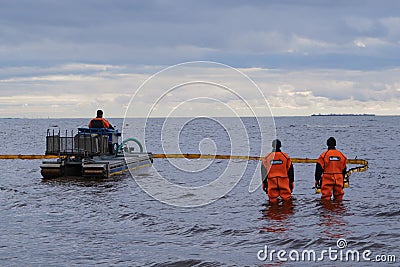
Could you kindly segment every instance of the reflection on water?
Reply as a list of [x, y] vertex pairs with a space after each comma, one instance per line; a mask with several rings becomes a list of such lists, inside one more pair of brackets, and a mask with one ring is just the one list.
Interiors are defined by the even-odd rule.
[[294, 204], [292, 200], [288, 201], [284, 201], [279, 203], [268, 203], [264, 205], [266, 207], [261, 211], [263, 216], [259, 219], [265, 221], [266, 225], [261, 227], [260, 232], [284, 232], [293, 229], [293, 225], [290, 221], [290, 217], [294, 214]]
[[[211, 204], [198, 208], [177, 208], [160, 203], [146, 194], [129, 175], [105, 181], [83, 181], [73, 179], [42, 181], [40, 173], [40, 161], [0, 161], [0, 266], [228, 266], [258, 266], [264, 263], [257, 260], [257, 252], [267, 244], [270, 250], [313, 249], [319, 252], [330, 247], [335, 248], [338, 238], [345, 238], [348, 242], [348, 248], [360, 250], [370, 249], [375, 253], [387, 253], [400, 256], [400, 211], [400, 187], [398, 142], [400, 138], [400, 117], [376, 117], [371, 121], [361, 117], [333, 117], [328, 119], [320, 117], [299, 117], [277, 118], [277, 135], [284, 143], [285, 149], [291, 157], [317, 158], [324, 149], [327, 137], [334, 136], [338, 141], [338, 147], [350, 158], [366, 158], [371, 165], [367, 172], [351, 174], [350, 187], [346, 189], [343, 202], [320, 203], [320, 195], [316, 195], [312, 189], [315, 164], [295, 164], [295, 188], [292, 201], [273, 205], [265, 204], [267, 196], [261, 189], [249, 194], [248, 189], [256, 164], [252, 165], [238, 184], [226, 196]], [[57, 124], [69, 129], [75, 129], [87, 123], [87, 119], [45, 120], [0, 120], [1, 124], [9, 126], [0, 131], [2, 154], [43, 154], [45, 149], [45, 130], [48, 126]], [[205, 185], [227, 166], [226, 162], [215, 164], [201, 174], [180, 171], [165, 160], [158, 159], [153, 163], [167, 179], [189, 186]], [[209, 128], [205, 123], [193, 125], [182, 140], [182, 150], [190, 152], [198, 148], [198, 138], [206, 129], [223, 153], [229, 153], [230, 141], [220, 128]], [[148, 121], [155, 128], [146, 143], [154, 153], [162, 153], [159, 137], [162, 124], [158, 119]], [[249, 136], [252, 154], [256, 154], [261, 145], [257, 135]], [[299, 263], [276, 262], [271, 264], [282, 266], [298, 266]], [[337, 266], [342, 264], [322, 261], [318, 266]], [[250, 117], [243, 120], [249, 129], [255, 124]], [[155, 174], [151, 171], [139, 178], [144, 180]], [[15, 140], [15, 133], [23, 133]]]
[[317, 204], [319, 212], [318, 213], [320, 219], [321, 235], [325, 237], [332, 238], [336, 239], [346, 237], [350, 232], [347, 227], [348, 223], [346, 219], [347, 210], [346, 206], [343, 201], [325, 200], [321, 199]]

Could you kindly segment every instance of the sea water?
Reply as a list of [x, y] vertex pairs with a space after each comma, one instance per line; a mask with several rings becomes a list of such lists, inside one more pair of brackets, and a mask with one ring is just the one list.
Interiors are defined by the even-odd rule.
[[[295, 186], [292, 203], [275, 206], [269, 206], [265, 193], [259, 188], [253, 192], [248, 192], [252, 176], [259, 173], [257, 162], [249, 162], [244, 173], [233, 189], [216, 201], [197, 207], [180, 207], [162, 203], [142, 190], [135, 181], [139, 178], [128, 174], [102, 181], [76, 179], [43, 181], [40, 172], [40, 160], [0, 160], [0, 266], [242, 266], [287, 265], [334, 266], [343, 265], [375, 266], [378, 256], [385, 256], [385, 266], [396, 257], [393, 267], [398, 265], [400, 254], [400, 194], [399, 163], [400, 117], [363, 116], [339, 117], [275, 117], [277, 137], [282, 141], [282, 150], [292, 157], [317, 158], [326, 147], [326, 139], [332, 135], [337, 139], [337, 148], [349, 157], [369, 160], [369, 170], [350, 175], [350, 187], [346, 189], [343, 203], [322, 204], [312, 188], [315, 164], [295, 164]], [[232, 146], [229, 131], [239, 126], [225, 118], [223, 127], [216, 120], [200, 119], [187, 122], [183, 128], [178, 129], [179, 135], [168, 136], [168, 129], [163, 129], [165, 119], [151, 119], [147, 121], [146, 148], [152, 153], [164, 153], [160, 140], [177, 139], [181, 153], [202, 153], [202, 142], [217, 154], [229, 154]], [[74, 129], [87, 125], [87, 119], [0, 119], [1, 154], [43, 154], [45, 149], [45, 135], [48, 128]], [[188, 187], [208, 184], [229, 167], [228, 161], [217, 160], [206, 166], [200, 161], [180, 160], [194, 170], [187, 171], [165, 159], [155, 159], [153, 168], [139, 179], [151, 179], [160, 174], [166, 179], [176, 184]], [[250, 135], [242, 138], [243, 146], [250, 145], [250, 155], [270, 150], [270, 143], [260, 148], [261, 141], [255, 118], [241, 118]], [[120, 129], [125, 127], [122, 119], [109, 120]], [[349, 249], [353, 253], [359, 252], [359, 259], [345, 258]], [[204, 165], [200, 171], [195, 168]], [[238, 174], [232, 171], [232, 177]]]

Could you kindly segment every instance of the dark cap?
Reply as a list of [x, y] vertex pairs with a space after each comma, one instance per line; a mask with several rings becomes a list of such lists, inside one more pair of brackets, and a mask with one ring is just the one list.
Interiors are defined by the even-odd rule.
[[276, 139], [272, 141], [272, 146], [274, 149], [278, 149], [281, 148], [281, 141], [278, 139]]
[[336, 141], [334, 137], [329, 137], [327, 140], [327, 146], [330, 147], [335, 147], [336, 145]]
[[103, 115], [103, 111], [101, 110], [97, 110], [97, 115], [98, 117], [102, 117]]

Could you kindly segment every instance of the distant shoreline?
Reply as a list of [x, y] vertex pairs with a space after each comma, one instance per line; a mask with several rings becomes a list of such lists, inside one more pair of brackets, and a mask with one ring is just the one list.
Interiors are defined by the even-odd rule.
[[375, 116], [375, 114], [313, 114], [310, 116]]

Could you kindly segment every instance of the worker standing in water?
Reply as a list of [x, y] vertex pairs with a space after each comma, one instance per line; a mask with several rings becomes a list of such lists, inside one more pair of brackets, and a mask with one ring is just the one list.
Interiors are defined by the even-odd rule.
[[262, 161], [262, 183], [263, 189], [267, 194], [269, 198], [270, 203], [275, 203], [279, 201], [279, 197], [284, 201], [291, 200], [292, 196], [292, 192], [294, 187], [294, 169], [290, 157], [285, 153], [281, 151], [281, 141], [277, 139], [272, 141], [272, 151], [265, 156]]
[[315, 188], [321, 188], [321, 192], [322, 194], [321, 199], [326, 200], [331, 200], [332, 193], [334, 200], [341, 201], [343, 197], [344, 193], [343, 189], [344, 185], [344, 179], [346, 172], [346, 167], [347, 157], [343, 153], [336, 149], [336, 141], [334, 137], [329, 137], [327, 141], [328, 150], [322, 153], [319, 157], [316, 165], [315, 174]]
[[99, 128], [114, 129], [114, 128], [107, 120], [103, 118], [103, 111], [101, 110], [97, 110], [97, 114], [96, 118], [94, 118], [89, 122], [88, 127], [91, 128]]

